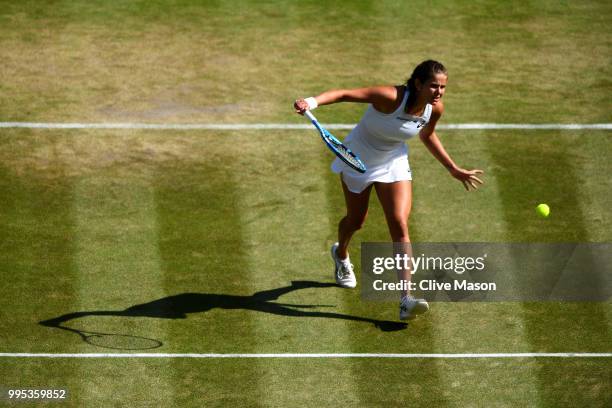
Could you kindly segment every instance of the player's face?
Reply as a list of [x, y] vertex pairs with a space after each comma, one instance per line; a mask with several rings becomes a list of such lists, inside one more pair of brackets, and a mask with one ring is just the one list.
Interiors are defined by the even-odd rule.
[[420, 92], [423, 98], [429, 103], [433, 105], [437, 104], [443, 96], [445, 92], [447, 81], [447, 75], [442, 73], [438, 73], [432, 78], [426, 81], [421, 87]]

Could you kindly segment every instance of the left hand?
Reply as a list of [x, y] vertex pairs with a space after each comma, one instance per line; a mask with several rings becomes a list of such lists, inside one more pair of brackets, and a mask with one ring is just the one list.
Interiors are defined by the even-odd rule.
[[478, 186], [484, 183], [484, 182], [476, 176], [485, 173], [481, 170], [476, 169], [472, 170], [468, 170], [460, 168], [454, 168], [450, 170], [452, 176], [458, 180], [462, 182], [467, 191], [469, 191], [471, 186], [475, 191], [478, 187]]

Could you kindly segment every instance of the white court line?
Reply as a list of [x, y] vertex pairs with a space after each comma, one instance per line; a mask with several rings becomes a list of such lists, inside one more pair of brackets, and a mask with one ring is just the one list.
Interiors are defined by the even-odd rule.
[[544, 357], [551, 358], [612, 358], [612, 353], [573, 353], [457, 353], [449, 354], [433, 353], [429, 354], [373, 353], [270, 353], [250, 354], [226, 353], [102, 353], [0, 353], [0, 357], [33, 358], [431, 358], [524, 358], [540, 358]]
[[[160, 123], [156, 124], [136, 123], [49, 123], [27, 122], [0, 122], [0, 128], [56, 129], [134, 129], [157, 130], [290, 130], [313, 129], [312, 125], [308, 124], [259, 123], [247, 124], [166, 124]], [[463, 124], [441, 124], [437, 126], [438, 129], [457, 130], [481, 130], [485, 129], [502, 130], [506, 129], [539, 130], [612, 130], [612, 123], [578, 124], [562, 124], [558, 123], [540, 124], [513, 124], [491, 123], [467, 123]], [[327, 129], [340, 130], [344, 129], [349, 130], [355, 127], [355, 124], [323, 124]]]

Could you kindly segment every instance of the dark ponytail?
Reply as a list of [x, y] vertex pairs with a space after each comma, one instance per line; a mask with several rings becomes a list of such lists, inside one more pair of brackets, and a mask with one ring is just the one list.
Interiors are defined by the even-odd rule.
[[409, 92], [409, 96], [406, 105], [406, 110], [413, 106], [416, 101], [417, 91], [415, 84], [416, 79], [423, 83], [432, 78], [437, 74], [441, 73], [448, 75], [447, 71], [443, 64], [434, 60], [426, 60], [419, 64], [414, 70], [407, 82], [407, 87]]

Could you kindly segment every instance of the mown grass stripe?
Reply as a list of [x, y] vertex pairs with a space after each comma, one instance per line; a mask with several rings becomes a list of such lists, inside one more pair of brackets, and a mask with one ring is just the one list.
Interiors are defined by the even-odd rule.
[[[506, 190], [503, 179], [500, 179], [498, 172], [488, 172], [486, 189], [492, 192], [491, 196], [496, 199], [488, 201], [489, 209], [493, 214], [502, 214], [511, 201], [507, 201]], [[528, 318], [522, 313], [523, 307], [519, 304], [513, 304], [511, 303], [507, 306], [516, 310], [516, 316], [513, 320], [513, 332], [510, 336], [513, 336], [519, 347], [533, 348], [532, 340], [525, 320]], [[521, 388], [527, 400], [534, 401], [542, 401], [542, 381], [537, 372], [530, 371], [527, 375], [528, 377], [523, 379]], [[492, 151], [490, 138], [487, 138], [483, 133], [480, 145], [483, 154], [493, 166], [498, 164], [496, 159], [497, 151]], [[506, 219], [498, 220], [499, 224], [499, 234], [504, 235], [515, 227]], [[504, 332], [509, 336], [508, 323], [502, 319], [495, 322], [500, 325], [499, 331]], [[513, 276], [509, 274], [508, 279], [513, 288], [521, 287], [520, 282]], [[504, 237], [499, 237], [503, 240], [507, 239]]]
[[[589, 233], [585, 224], [580, 192], [581, 178], [576, 172], [573, 153], [574, 143], [572, 139], [553, 134], [549, 135], [538, 135], [537, 139], [513, 138], [488, 138], [487, 150], [497, 169], [495, 180], [499, 187], [502, 206], [498, 211], [504, 221], [506, 232], [504, 240], [529, 242], [550, 241], [589, 242]], [[604, 342], [609, 332], [603, 305], [596, 303], [573, 304], [569, 303], [522, 303], [521, 315], [529, 348], [543, 349], [551, 346], [551, 338], [557, 345], [574, 343], [576, 339], [588, 337], [591, 343]], [[534, 374], [537, 379], [541, 402], [570, 398], [570, 390], [566, 396], [550, 392], [547, 363], [539, 362]], [[532, 207], [542, 200], [556, 208], [556, 215], [550, 220], [526, 219], [523, 214], [524, 209]], [[521, 177], [523, 170], [536, 163], [547, 171], [541, 174], [532, 174], [528, 177]], [[580, 327], [565, 327], [565, 317], [569, 315], [574, 315], [572, 321], [579, 319], [581, 323]], [[507, 146], [513, 146], [513, 155], [507, 155]], [[548, 136], [556, 139], [553, 144]], [[583, 267], [590, 268], [587, 262]], [[539, 147], [534, 152], [534, 145]]]
[[[474, 235], [469, 224], [482, 222], [477, 218], [483, 213], [496, 214], [502, 207], [501, 199], [494, 175], [486, 171], [484, 178], [486, 183], [478, 192], [466, 192], [456, 181], [440, 170], [440, 165], [421, 144], [412, 143], [413, 153], [411, 163], [416, 170], [413, 174], [415, 187], [414, 202], [416, 209], [412, 215], [411, 236], [415, 242], [440, 241], [453, 241], [460, 242], [483, 238]], [[461, 341], [467, 327], [473, 331], [476, 325], [486, 322], [479, 330], [480, 342], [483, 346], [478, 350], [488, 350], [487, 344], [492, 344], [489, 339], [501, 332], [514, 340], [511, 346], [504, 340], [504, 346], [527, 350], [531, 349], [520, 322], [512, 326], [495, 314], [497, 310], [484, 303], [458, 302], [449, 298], [447, 302], [435, 302], [431, 304], [432, 311], [424, 317], [430, 323], [432, 350], [443, 353], [462, 350]], [[462, 147], [466, 144], [464, 135], [456, 139], [443, 139], [445, 146], [459, 165], [472, 166], [487, 170], [486, 131], [470, 132], [469, 149]], [[439, 383], [445, 385], [440, 393], [447, 396], [449, 406], [461, 406], [452, 395], [452, 391], [464, 373], [460, 366], [452, 364], [438, 369]], [[521, 384], [521, 392], [530, 399], [537, 398], [536, 378], [528, 372]], [[463, 384], [467, 393], [475, 392], [477, 384]], [[477, 200], [486, 193], [486, 208], [480, 209], [482, 202]], [[431, 189], [426, 185], [430, 180], [436, 187]], [[506, 307], [520, 309], [517, 305], [511, 303]], [[454, 216], [439, 217], [446, 211]], [[505, 226], [501, 225], [498, 230], [503, 231]], [[471, 220], [464, 222], [459, 220]], [[489, 355], [501, 355], [494, 353]], [[480, 354], [468, 354], [474, 356]]]
[[[183, 155], [183, 160], [157, 164], [154, 186], [159, 229], [159, 248], [164, 276], [164, 287], [171, 296], [165, 299], [158, 299], [151, 303], [166, 304], [158, 315], [168, 327], [168, 340], [165, 345], [165, 351], [179, 352], [185, 349], [250, 352], [256, 352], [253, 313], [241, 308], [238, 298], [249, 294], [252, 280], [244, 237], [237, 177], [241, 168], [235, 164], [228, 139], [211, 134], [187, 139], [172, 134], [150, 146], [152, 150], [163, 151], [165, 143], [180, 147], [185, 144], [195, 151], [206, 153], [195, 157]], [[175, 388], [174, 402], [178, 406], [190, 405], [195, 395], [232, 395], [237, 390], [234, 381], [239, 382], [244, 405], [254, 405], [259, 398], [256, 380], [261, 370], [257, 364], [251, 364], [236, 372], [234, 364], [212, 365], [206, 363], [183, 363], [174, 361], [171, 375], [160, 373], [173, 381]], [[190, 389], [203, 371], [215, 371], [216, 375], [197, 385], [197, 392]]]
[[[74, 351], [63, 347], [66, 337], [37, 323], [74, 306], [78, 301], [78, 291], [72, 255], [74, 250], [74, 215], [72, 211], [73, 187], [70, 179], [62, 175], [67, 171], [63, 163], [56, 163], [51, 172], [42, 172], [18, 169], [13, 160], [4, 156], [0, 162], [0, 260], [3, 282], [0, 292], [0, 350], [7, 351], [13, 350]], [[4, 361], [0, 366], [0, 382], [4, 387], [43, 384], [49, 387], [56, 387], [77, 380], [79, 375], [72, 371], [60, 371], [47, 364], [41, 365], [38, 361]], [[17, 134], [9, 131], [4, 134], [4, 141], [10, 141], [8, 151], [17, 156], [30, 154], [31, 150], [22, 146], [16, 147], [11, 143], [22, 138], [23, 133]], [[55, 147], [53, 142], [41, 137], [40, 145]], [[57, 174], [57, 179], [49, 173]], [[0, 151], [6, 147], [1, 145]], [[54, 155], [49, 156], [55, 161]]]
[[[268, 291], [279, 297], [269, 300], [268, 311], [253, 314], [251, 318], [255, 324], [252, 342], [256, 347], [256, 351], [293, 350], [308, 352], [312, 348], [324, 347], [322, 338], [330, 337], [335, 342], [329, 346], [350, 344], [349, 327], [353, 322], [330, 317], [330, 309], [340, 302], [342, 288], [314, 288], [312, 282], [333, 283], [331, 259], [327, 251], [326, 241], [330, 225], [324, 209], [327, 202], [324, 186], [327, 170], [320, 172], [319, 140], [300, 135], [300, 144], [304, 150], [302, 166], [286, 168], [287, 164], [283, 164], [283, 174], [279, 178], [278, 167], [291, 152], [291, 145], [278, 146], [275, 140], [257, 138], [252, 134], [243, 134], [238, 138], [241, 148], [257, 155], [238, 159], [244, 168], [251, 167], [258, 170], [254, 175], [242, 175], [242, 182], [237, 187], [238, 205], [244, 243], [249, 252], [242, 268], [249, 272], [245, 278], [251, 288], [251, 292]], [[259, 403], [264, 406], [283, 406], [296, 404], [302, 397], [301, 385], [293, 383], [287, 385], [286, 378], [292, 375], [294, 367], [288, 365], [272, 366], [266, 363], [258, 366]], [[357, 384], [349, 379], [350, 367], [342, 368], [347, 372], [337, 375], [348, 379], [338, 386], [342, 391], [344, 401], [359, 403]], [[312, 385], [324, 390], [327, 384], [321, 378]], [[334, 305], [318, 307], [300, 307], [309, 304]], [[303, 281], [311, 283], [293, 285], [291, 281]]]
[[[508, 307], [520, 312], [512, 319], [513, 324], [509, 325], [507, 320], [492, 318], [488, 320], [488, 330], [495, 333], [502, 333], [509, 338], [513, 338], [513, 345], [523, 349], [533, 349], [529, 335], [526, 331], [524, 317], [520, 314], [521, 306], [509, 302]], [[506, 204], [503, 185], [498, 178], [497, 172], [488, 170], [485, 174], [486, 185], [481, 187], [486, 191], [488, 198], [486, 202], [486, 211], [492, 214], [502, 214]], [[470, 139], [470, 150], [479, 152], [473, 156], [477, 157], [477, 166], [484, 164], [487, 168], [496, 163], [490, 151], [489, 136], [483, 131], [477, 131]], [[540, 398], [540, 390], [538, 378], [534, 372], [527, 372], [521, 383], [521, 391], [526, 398], [533, 401]], [[497, 224], [497, 234], [504, 235], [511, 227], [504, 218], [500, 220], [494, 220]], [[512, 288], [520, 287], [520, 283], [514, 275], [510, 274], [507, 278]], [[476, 314], [483, 306], [469, 303], [466, 307], [476, 307]], [[438, 326], [441, 331], [445, 331], [446, 323], [443, 319]], [[500, 261], [497, 259], [489, 259], [490, 264], [494, 265]], [[451, 372], [450, 376], [459, 376], [460, 372]], [[457, 160], [464, 160], [472, 154], [461, 159], [457, 156]], [[483, 191], [470, 193], [477, 194]], [[476, 158], [470, 157], [471, 161]]]
[[[120, 311], [148, 299], [162, 297], [165, 293], [162, 284], [163, 280], [157, 243], [157, 225], [153, 194], [147, 177], [122, 180], [109, 171], [98, 170], [84, 176], [76, 183], [74, 196], [75, 232], [75, 246], [74, 263], [77, 270], [80, 300], [78, 311]], [[73, 327], [86, 331], [141, 336], [165, 340], [165, 329], [157, 319], [145, 319], [114, 314], [104, 318], [93, 312], [89, 315], [65, 322], [62, 326]], [[80, 375], [84, 380], [80, 383], [79, 396], [82, 400], [109, 398], [120, 384], [110, 381], [94, 382], [85, 367], [80, 367]], [[156, 398], [168, 400], [173, 396], [171, 377], [172, 367], [168, 365], [158, 380]], [[100, 378], [112, 378], [112, 367], [106, 367], [99, 370]], [[83, 350], [91, 350], [94, 346], [82, 342], [75, 336], [74, 340]], [[137, 371], [142, 367], [133, 367]], [[105, 395], [100, 395], [102, 389]]]
[[[451, 386], [446, 381], [437, 361], [412, 362], [400, 367], [396, 366], [372, 366], [371, 361], [356, 359], [350, 366], [350, 377], [344, 381], [354, 381], [358, 386], [360, 400], [366, 406], [379, 405], [381, 394], [372, 392], [372, 388], [381, 387], [385, 393], [403, 392], [407, 387], [406, 373], [417, 369], [420, 377], [428, 380], [411, 384], [409, 391], [416, 400], [426, 396], [428, 384], [435, 384], [443, 388]], [[349, 248], [351, 259], [355, 263], [358, 286], [356, 290], [343, 290], [342, 294], [343, 308], [352, 315], [374, 320], [391, 322], [401, 325], [399, 319], [399, 295], [396, 302], [372, 303], [365, 301], [361, 296], [364, 268], [359, 262], [361, 255], [361, 242], [389, 242], [390, 238], [385, 217], [374, 188], [371, 192], [367, 218], [363, 228], [354, 235]], [[402, 329], [395, 331], [384, 331], [362, 325], [352, 324], [348, 326], [350, 330], [349, 344], [351, 351], [377, 351], [374, 355], [399, 355], [403, 352], [430, 352], [437, 351], [433, 348], [435, 332], [429, 315], [410, 323]], [[323, 171], [326, 176], [328, 211], [333, 220], [329, 234], [333, 240], [337, 239], [337, 224], [346, 213], [346, 208], [339, 176], [329, 171], [329, 159], [321, 158]], [[440, 394], [436, 395], [436, 406], [449, 406], [449, 400]], [[361, 352], [355, 355], [368, 355]]]

